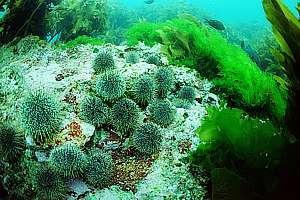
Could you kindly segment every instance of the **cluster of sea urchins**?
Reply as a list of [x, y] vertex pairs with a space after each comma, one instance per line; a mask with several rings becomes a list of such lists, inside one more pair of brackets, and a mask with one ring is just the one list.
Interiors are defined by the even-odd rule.
[[[173, 122], [175, 115], [175, 110], [166, 98], [173, 90], [175, 85], [174, 72], [169, 68], [161, 66], [157, 67], [153, 74], [149, 73], [144, 73], [139, 77], [129, 86], [125, 77], [117, 71], [113, 54], [104, 48], [95, 58], [93, 66], [97, 80], [93, 94], [87, 95], [81, 102], [79, 106], [79, 115], [82, 120], [93, 125], [98, 129], [102, 131], [111, 126], [121, 137], [129, 137], [138, 153], [145, 155], [150, 155], [156, 153], [160, 150], [163, 138], [163, 134], [161, 127], [166, 127]], [[36, 192], [36, 196], [41, 199], [64, 199], [67, 193], [67, 180], [80, 177], [84, 179], [90, 185], [96, 187], [105, 187], [111, 183], [113, 173], [113, 161], [110, 153], [95, 149], [87, 155], [78, 146], [71, 142], [54, 146], [49, 155], [48, 162], [38, 166], [32, 174], [32, 184]], [[51, 142], [60, 129], [62, 118], [61, 105], [53, 96], [41, 90], [31, 92], [25, 97], [20, 106], [20, 121], [21, 127], [25, 134], [32, 137], [37, 144], [44, 144]], [[11, 125], [4, 125], [0, 127], [0, 143], [1, 157], [8, 162], [12, 162], [22, 155], [24, 148], [24, 136]], [[189, 87], [183, 87], [180, 91], [178, 95], [180, 99], [190, 102], [195, 98], [193, 88]], [[127, 53], [126, 59], [128, 63], [134, 64], [140, 61], [138, 52], [133, 51]], [[150, 64], [161, 65], [160, 57], [156, 55], [149, 55], [146, 60]], [[150, 122], [143, 122], [143, 113], [149, 106], [150, 113], [149, 118]]]

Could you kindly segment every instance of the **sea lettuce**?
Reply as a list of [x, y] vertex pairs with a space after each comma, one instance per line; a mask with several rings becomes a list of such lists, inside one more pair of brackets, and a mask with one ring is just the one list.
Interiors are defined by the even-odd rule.
[[263, 168], [268, 165], [270, 165], [280, 158], [280, 154], [285, 144], [285, 137], [274, 127], [270, 121], [264, 121], [246, 116], [245, 112], [237, 108], [220, 110], [214, 107], [208, 107], [208, 116], [202, 121], [202, 125], [195, 131], [201, 142], [196, 151], [191, 154], [192, 163], [199, 164], [209, 170], [219, 167], [225, 167], [239, 171], [242, 167], [259, 168]]

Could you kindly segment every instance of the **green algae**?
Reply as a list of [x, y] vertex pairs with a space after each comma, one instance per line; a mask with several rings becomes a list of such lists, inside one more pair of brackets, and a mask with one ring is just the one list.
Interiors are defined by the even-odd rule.
[[65, 43], [60, 43], [59, 42], [58, 47], [62, 49], [67, 49], [74, 48], [80, 45], [87, 45], [89, 44], [95, 46], [99, 46], [104, 44], [106, 42], [103, 40], [98, 38], [94, 38], [86, 35], [83, 35], [79, 36], [75, 39], [67, 42]]
[[[225, 92], [227, 96], [227, 100], [235, 105], [252, 113], [261, 113], [274, 119], [279, 121], [283, 121], [287, 105], [287, 91], [283, 89], [285, 87], [278, 87], [277, 83], [271, 74], [261, 71], [259, 68], [240, 47], [229, 43], [220, 33], [196, 22], [194, 18], [176, 18], [167, 22], [158, 24], [144, 23], [140, 25], [136, 24], [133, 29], [129, 29], [130, 36], [127, 41], [134, 44], [141, 40], [141, 33], [135, 30], [148, 29], [144, 27], [150, 26], [149, 31], [142, 34], [147, 40], [147, 44], [162, 43], [161, 51], [167, 56], [170, 63], [181, 66], [183, 65], [197, 70], [200, 74], [212, 80], [216, 86]], [[205, 71], [210, 73], [200, 73]], [[159, 37], [156, 36], [159, 32]], [[133, 38], [136, 36], [135, 41]]]

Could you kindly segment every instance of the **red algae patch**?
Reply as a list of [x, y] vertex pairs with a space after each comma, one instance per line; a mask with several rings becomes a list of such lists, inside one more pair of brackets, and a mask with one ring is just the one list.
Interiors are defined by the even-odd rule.
[[82, 131], [79, 123], [75, 122], [71, 122], [71, 124], [69, 126], [70, 130], [69, 135], [74, 136], [72, 137], [80, 136], [82, 133]]
[[119, 154], [113, 153], [114, 164], [113, 181], [114, 184], [119, 186], [122, 190], [136, 192], [136, 187], [138, 182], [144, 179], [144, 178], [148, 173], [151, 166], [153, 162], [158, 156], [158, 154], [152, 156], [146, 159], [140, 158], [142, 159], [131, 159], [125, 156], [128, 151], [125, 151], [121, 154]]

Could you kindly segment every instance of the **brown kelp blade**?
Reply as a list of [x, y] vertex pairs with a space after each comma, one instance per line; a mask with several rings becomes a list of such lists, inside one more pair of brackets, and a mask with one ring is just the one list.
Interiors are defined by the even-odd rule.
[[[279, 44], [280, 44], [283, 51], [291, 58], [297, 63], [299, 64], [300, 50], [300, 23], [296, 17], [291, 13], [287, 7], [283, 4], [281, 0], [263, 0], [263, 4], [267, 18], [272, 23], [273, 27], [273, 31]], [[299, 10], [299, 4], [298, 7]]]
[[[281, 65], [285, 68], [285, 72], [290, 80], [289, 91], [289, 107], [286, 114], [286, 124], [291, 132], [300, 140], [300, 135], [298, 129], [300, 121], [300, 104], [299, 106], [300, 98], [300, 19], [293, 15], [289, 10], [283, 3], [282, 0], [263, 0], [263, 4], [266, 15], [268, 19], [272, 24], [273, 32], [278, 42], [281, 47], [281, 51], [276, 53], [276, 56]], [[298, 3], [297, 8], [299, 15], [300, 13], [300, 3]]]

